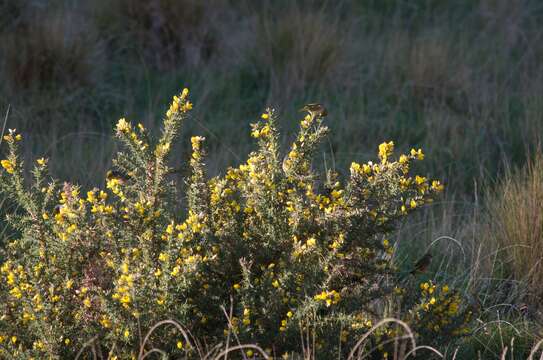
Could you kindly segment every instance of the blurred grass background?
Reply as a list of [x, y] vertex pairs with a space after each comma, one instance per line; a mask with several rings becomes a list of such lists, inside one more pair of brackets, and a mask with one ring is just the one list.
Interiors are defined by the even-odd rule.
[[[207, 136], [209, 170], [212, 175], [241, 162], [252, 147], [248, 126], [267, 105], [279, 110], [284, 145], [290, 141], [302, 115], [296, 111], [306, 102], [322, 102], [328, 109], [331, 134], [316, 163], [346, 173], [350, 162], [374, 159], [378, 143], [392, 139], [400, 150], [422, 147], [428, 156], [419, 170], [444, 181], [448, 188], [444, 199], [405, 225], [397, 233], [399, 263], [410, 263], [435, 239], [446, 235], [459, 241], [462, 252], [453, 241], [438, 241], [433, 248], [444, 259], [434, 266], [436, 276], [477, 291], [484, 306], [506, 301], [514, 308], [527, 301], [536, 310], [543, 301], [541, 270], [543, 222], [541, 156], [536, 158], [543, 133], [543, 5], [542, 1], [478, 0], [363, 0], [316, 1], [302, 0], [207, 0], [98, 0], [86, 2], [71, 0], [8, 0], [0, 3], [0, 111], [3, 115], [10, 106], [7, 128], [16, 128], [25, 135], [24, 152], [27, 161], [46, 155], [55, 176], [90, 187], [101, 185], [115, 146], [111, 136], [113, 126], [121, 116], [157, 130], [171, 96], [189, 86], [195, 106], [194, 115], [185, 125], [177, 163], [185, 162], [190, 135]], [[514, 246], [527, 246], [530, 253], [505, 251]]]
[[64, 0], [9, 0], [0, 5], [0, 111], [12, 106], [8, 125], [33, 136], [27, 154], [45, 153], [56, 159], [54, 169], [57, 175], [90, 185], [101, 182], [112, 148], [110, 133], [113, 125], [121, 115], [156, 128], [171, 95], [187, 84], [192, 90], [197, 110], [185, 133], [200, 133], [211, 138], [210, 165], [216, 171], [239, 161], [251, 146], [247, 128], [264, 107], [271, 104], [283, 114], [282, 128], [290, 133], [300, 116], [295, 111], [307, 101], [322, 101], [329, 109], [329, 123], [333, 129], [328, 150], [340, 169], [354, 158], [373, 158], [377, 144], [391, 138], [402, 148], [421, 145], [429, 155], [428, 172], [441, 176], [459, 194], [471, 194], [475, 178], [500, 175], [505, 161], [520, 165], [541, 138], [543, 103], [541, 99], [542, 79], [541, 13], [543, 6], [539, 1], [473, 0], [411, 2], [395, 0], [338, 1], [266, 1], [128, 0], [83, 2]]

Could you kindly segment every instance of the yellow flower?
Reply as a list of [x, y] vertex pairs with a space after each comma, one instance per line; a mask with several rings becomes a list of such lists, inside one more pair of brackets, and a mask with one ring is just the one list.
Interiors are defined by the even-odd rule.
[[361, 165], [355, 162], [352, 162], [350, 168], [352, 173], [353, 172], [359, 172], [361, 167], [359, 166]]
[[179, 349], [183, 349], [183, 343], [182, 341], [178, 341], [177, 344], [177, 348]]
[[11, 339], [11, 341], [14, 345], [17, 341], [17, 337], [16, 336], [12, 336]]
[[421, 149], [415, 150], [416, 149], [411, 149], [410, 153], [411, 155], [419, 160], [423, 160], [424, 159], [424, 155]]
[[131, 300], [130, 295], [126, 294], [122, 296], [119, 301], [124, 305], [126, 305], [130, 304]]
[[239, 290], [241, 286], [239, 286], [241, 285], [237, 283], [233, 285], [233, 287], [235, 290]]
[[1, 166], [10, 174], [13, 174], [15, 169], [15, 164], [8, 160], [5, 159], [0, 161]]
[[124, 332], [124, 334], [123, 334], [125, 338], [129, 338], [130, 334], [130, 332], [127, 328]]
[[261, 118], [265, 120], [269, 119], [269, 115], [267, 113], [263, 113], [261, 116]]
[[421, 289], [424, 290], [428, 290], [430, 286], [429, 283], [425, 282], [426, 283], [421, 283], [420, 286]]
[[379, 145], [379, 151], [378, 153], [383, 162], [386, 162], [387, 158], [391, 155], [392, 155], [394, 148], [394, 143], [395, 142], [391, 141], [389, 143], [385, 142]]
[[16, 298], [19, 299], [22, 297], [22, 293], [18, 286], [9, 291], [10, 294]]
[[172, 270], [170, 274], [173, 276], [175, 276], [179, 275], [180, 271], [180, 266], [175, 266]]
[[159, 256], [159, 260], [164, 262], [168, 261], [169, 257], [168, 254], [164, 253], [161, 253]]
[[415, 181], [417, 185], [421, 185], [425, 183], [427, 181], [426, 177], [422, 177], [418, 175], [416, 175], [415, 180]]
[[116, 126], [116, 130], [119, 132], [123, 132], [124, 133], [129, 132], [131, 128], [130, 123], [127, 122], [125, 118], [121, 118], [118, 122]]
[[312, 237], [308, 239], [306, 243], [308, 247], [309, 246], [311, 247], [316, 245], [316, 239], [313, 237]]
[[[111, 326], [111, 321], [105, 316], [103, 316], [99, 321], [101, 325], [105, 328], [110, 328]], [[71, 340], [67, 339], [65, 341], [66, 345], [68, 345], [70, 341]]]
[[433, 181], [432, 182], [432, 186], [431, 184], [432, 189], [438, 192], [439, 192], [443, 191], [444, 187], [445, 186], [441, 184], [440, 181], [435, 180]]
[[248, 357], [252, 357], [254, 353], [253, 350], [247, 350], [246, 354]]
[[66, 338], [64, 341], [65, 345], [69, 345], [71, 341], [69, 338]]
[[45, 165], [46, 161], [46, 159], [42, 158], [36, 160], [37, 164], [41, 166]]

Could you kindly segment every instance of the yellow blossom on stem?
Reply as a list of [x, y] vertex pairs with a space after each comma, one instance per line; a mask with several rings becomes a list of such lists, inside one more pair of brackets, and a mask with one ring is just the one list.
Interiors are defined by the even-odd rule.
[[1, 166], [10, 174], [13, 174], [15, 170], [15, 164], [9, 160], [8, 160], [5, 159], [0, 161]]
[[125, 118], [120, 118], [116, 126], [116, 128], [117, 132], [126, 133], [130, 132], [131, 128], [131, 126], [129, 122], [127, 122]]

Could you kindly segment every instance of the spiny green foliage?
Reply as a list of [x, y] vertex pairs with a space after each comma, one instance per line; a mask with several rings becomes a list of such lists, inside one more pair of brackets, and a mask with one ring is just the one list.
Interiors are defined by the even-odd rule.
[[[439, 181], [409, 175], [411, 162], [425, 158], [420, 148], [393, 160], [394, 142], [380, 144], [377, 163], [352, 163], [349, 178], [343, 179], [330, 170], [323, 179], [311, 169], [312, 156], [328, 131], [320, 114], [310, 113], [301, 121], [299, 133], [285, 157], [280, 154], [275, 112], [269, 108], [252, 127], [252, 136], [258, 140], [258, 147], [240, 167], [227, 169], [224, 175], [206, 179], [204, 137], [192, 137], [191, 174], [186, 183], [186, 202], [169, 177], [171, 150], [182, 123], [192, 107], [186, 88], [172, 103], [164, 119], [161, 137], [154, 141], [141, 124], [134, 126], [123, 118], [116, 124], [116, 136], [125, 146], [114, 160], [115, 169], [107, 173], [106, 189], [91, 189], [83, 196], [81, 187], [68, 183], [60, 184], [47, 176], [47, 159], [37, 159], [30, 187], [25, 187], [22, 163], [16, 152], [21, 138], [14, 130], [4, 137], [9, 146], [9, 156], [2, 161], [0, 190], [20, 206], [20, 211], [9, 216], [10, 224], [21, 233], [8, 241], [1, 254], [0, 291], [0, 353], [1, 357], [31, 358], [74, 356], [89, 339], [98, 352], [124, 358], [137, 357], [144, 333], [161, 320], [174, 319], [192, 333], [191, 345], [171, 326], [154, 331], [146, 348], [159, 347], [173, 354], [196, 355], [196, 350], [235, 336], [238, 341], [255, 343], [271, 353], [301, 352], [300, 331], [315, 340], [304, 345], [315, 346], [324, 358], [348, 349], [383, 316], [393, 315], [406, 321], [424, 342], [439, 336], [458, 336], [466, 332], [471, 313], [449, 287], [400, 281], [390, 257], [394, 249], [386, 237], [404, 217], [428, 203], [444, 188]], [[402, 334], [395, 326], [381, 328], [372, 335], [373, 345]]]

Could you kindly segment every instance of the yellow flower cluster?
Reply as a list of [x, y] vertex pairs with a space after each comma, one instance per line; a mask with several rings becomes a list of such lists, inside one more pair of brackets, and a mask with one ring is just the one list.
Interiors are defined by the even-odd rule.
[[11, 144], [22, 140], [22, 135], [17, 133], [16, 129], [8, 129], [8, 134], [3, 137], [4, 140]]
[[460, 316], [460, 308], [462, 301], [461, 297], [457, 292], [451, 291], [448, 285], [438, 286], [431, 281], [420, 284], [421, 296], [422, 301], [420, 305], [421, 312], [417, 312], [417, 320], [429, 330], [435, 332], [439, 332], [450, 326], [454, 325], [454, 331], [465, 325], [465, 322], [469, 321], [469, 315], [459, 320], [457, 317]]
[[9, 160], [8, 160], [5, 159], [0, 161], [1, 166], [10, 174], [13, 174], [15, 170], [15, 163]]
[[118, 120], [116, 127], [117, 132], [124, 133], [128, 133], [131, 131], [132, 127], [130, 123], [125, 120], [127, 119], [124, 118], [122, 118]]
[[315, 300], [324, 302], [326, 305], [328, 307], [332, 305], [337, 304], [341, 300], [341, 296], [340, 295], [337, 291], [333, 290], [329, 291], [323, 291], [319, 294], [315, 295], [314, 298]]
[[272, 115], [273, 117], [273, 113], [270, 108], [269, 110], [261, 115], [261, 119], [265, 121], [257, 123], [251, 125], [252, 127], [251, 136], [255, 138], [265, 138], [269, 136], [272, 132], [273, 120]]
[[185, 87], [179, 96], [177, 96], [177, 95], [173, 97], [172, 102], [166, 114], [168, 118], [172, 117], [180, 112], [184, 113], [192, 109], [192, 105], [189, 101], [185, 101], [187, 97], [189, 94], [189, 90]]
[[379, 145], [378, 154], [379, 157], [383, 163], [387, 162], [388, 157], [392, 155], [394, 148], [394, 143], [395, 142], [391, 141], [390, 142], [386, 142]]
[[134, 285], [134, 275], [130, 273], [129, 268], [129, 263], [126, 261], [120, 266], [121, 274], [117, 281], [115, 291], [112, 296], [112, 298], [118, 301], [125, 309], [129, 308], [132, 301], [132, 293]]
[[[14, 174], [16, 167], [16, 156], [12, 156], [8, 159], [6, 159], [0, 160], [0, 164], [5, 170], [8, 174]], [[16, 133], [16, 129], [9, 129], [9, 133], [2, 138], [9, 143], [11, 146], [15, 147], [15, 143], [23, 139], [21, 135]]]

